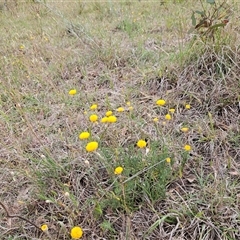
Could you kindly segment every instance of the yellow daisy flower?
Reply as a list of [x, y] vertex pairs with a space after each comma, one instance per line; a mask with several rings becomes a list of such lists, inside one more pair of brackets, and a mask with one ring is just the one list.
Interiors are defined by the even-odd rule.
[[74, 239], [80, 239], [82, 237], [83, 233], [83, 231], [81, 227], [76, 226], [72, 228], [70, 234], [73, 240]]
[[87, 152], [91, 152], [95, 151], [98, 147], [98, 142], [92, 141], [94, 142], [89, 142], [86, 146], [86, 150]]
[[156, 101], [156, 104], [160, 106], [164, 106], [166, 103], [166, 101], [162, 99], [160, 99]]
[[170, 114], [166, 114], [165, 117], [166, 120], [171, 120], [172, 118]]
[[84, 139], [88, 139], [90, 137], [90, 133], [88, 132], [83, 132], [79, 134], [79, 139], [83, 140]]
[[47, 224], [43, 224], [41, 227], [41, 229], [43, 232], [47, 232], [48, 230], [48, 225]]
[[114, 173], [114, 174], [119, 175], [123, 172], [123, 167], [119, 166], [115, 168]]
[[140, 139], [137, 143], [137, 145], [139, 148], [143, 148], [146, 147], [147, 143], [145, 140]]
[[96, 114], [92, 114], [91, 116], [90, 114], [89, 120], [92, 122], [96, 122], [98, 120], [98, 116]]
[[97, 104], [93, 104], [90, 108], [92, 110], [96, 110], [98, 106]]
[[122, 107], [120, 107], [115, 110], [118, 112], [122, 112], [126, 110]]
[[185, 145], [184, 148], [186, 151], [191, 151], [191, 146], [189, 145]]
[[108, 117], [112, 115], [114, 113], [111, 111], [107, 111], [105, 115], [107, 116], [105, 117]]
[[108, 117], [108, 122], [111, 123], [115, 123], [117, 121], [117, 117], [113, 115]]
[[76, 89], [72, 89], [69, 91], [69, 95], [74, 95], [78, 92], [77, 91]]

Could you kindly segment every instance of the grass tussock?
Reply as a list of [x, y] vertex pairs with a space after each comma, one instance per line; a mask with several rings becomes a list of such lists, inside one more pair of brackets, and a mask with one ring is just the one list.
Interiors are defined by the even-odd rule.
[[[187, 33], [191, 27], [191, 8], [202, 7], [192, 5], [192, 1], [140, 2], [123, 1], [118, 3], [106, 2], [71, 1], [67, 3], [47, 2], [11, 2], [0, 5], [1, 32], [0, 123], [0, 141], [0, 239], [157, 239], [168, 240], [239, 239], [240, 215], [239, 163], [240, 159], [240, 83], [239, 79], [240, 53], [237, 15], [232, 14], [227, 25], [216, 30], [213, 38]], [[238, 12], [238, 3], [230, 3], [232, 13]]]

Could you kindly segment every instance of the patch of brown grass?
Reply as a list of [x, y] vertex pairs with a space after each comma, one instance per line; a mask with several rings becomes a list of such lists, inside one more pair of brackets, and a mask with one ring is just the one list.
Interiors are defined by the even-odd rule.
[[[48, 224], [50, 237], [30, 224], [18, 218], [7, 218], [4, 208], [0, 210], [0, 239], [70, 239], [69, 231], [73, 225], [82, 225], [85, 239], [239, 239], [240, 220], [239, 216], [240, 190], [238, 184], [240, 176], [239, 171], [240, 141], [239, 71], [240, 55], [238, 46], [236, 26], [230, 25], [220, 37], [217, 42], [205, 44], [199, 41], [190, 42], [186, 37], [190, 15], [189, 3], [159, 5], [158, 3], [137, 2], [107, 3], [88, 3], [83, 1], [66, 4], [50, 3], [46, 5], [34, 3], [22, 4], [12, 7], [12, 11], [2, 11], [0, 17], [3, 23], [1, 53], [3, 60], [0, 66], [2, 73], [0, 80], [0, 120], [1, 144], [0, 163], [0, 201], [4, 203], [11, 214], [21, 215], [39, 226]], [[121, 146], [126, 154], [138, 138], [145, 138], [151, 141], [160, 141], [159, 148], [166, 144], [174, 159], [172, 167], [173, 171], [167, 184], [165, 198], [153, 202], [146, 196], [142, 196], [137, 209], [129, 213], [126, 209], [109, 205], [104, 198], [113, 191], [109, 173], [100, 155], [89, 155], [79, 141], [78, 133], [90, 128], [88, 120], [89, 108], [94, 102], [99, 105], [97, 112], [102, 117], [107, 110], [114, 110], [121, 105], [127, 108], [126, 101], [131, 101], [133, 112], [117, 113], [118, 122], [105, 131], [100, 123], [91, 126], [91, 131], [101, 143], [102, 148], [112, 147], [107, 155], [112, 162], [119, 157], [115, 150]], [[164, 98], [170, 107], [175, 108], [174, 119], [165, 126], [163, 111], [153, 106], [158, 98]], [[180, 177], [178, 171], [183, 159], [178, 150], [187, 142], [194, 147]], [[160, 134], [152, 123], [152, 118], [160, 116]], [[79, 93], [71, 98], [67, 92], [72, 88], [76, 88]], [[189, 126], [189, 132], [183, 135], [179, 129], [185, 125]], [[186, 102], [191, 105], [190, 111], [185, 109]], [[229, 39], [221, 39], [222, 36], [231, 36]]]

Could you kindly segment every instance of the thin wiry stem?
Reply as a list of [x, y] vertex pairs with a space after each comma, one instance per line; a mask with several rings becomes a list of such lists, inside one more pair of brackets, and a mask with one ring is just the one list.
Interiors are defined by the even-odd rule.
[[10, 214], [6, 206], [0, 201], [0, 205], [4, 210], [5, 211], [8, 218], [18, 218], [23, 220], [29, 223], [35, 227], [39, 230], [41, 230], [39, 226], [38, 226], [34, 223], [28, 219], [25, 218], [19, 215], [14, 215]]

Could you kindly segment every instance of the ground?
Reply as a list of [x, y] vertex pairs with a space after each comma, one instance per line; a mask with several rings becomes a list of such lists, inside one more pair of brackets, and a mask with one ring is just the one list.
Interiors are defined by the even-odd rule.
[[[215, 29], [207, 37], [202, 31], [192, 31], [193, 11], [205, 8], [209, 10], [211, 5], [197, 1], [144, 1], [94, 2], [74, 0], [70, 2], [50, 2], [46, 1], [8, 2], [0, 4], [1, 33], [0, 94], [0, 239], [71, 239], [71, 229], [78, 225], [83, 231], [82, 239], [133, 239], [191, 240], [240, 239], [240, 80], [239, 20], [237, 14], [240, 4], [229, 0], [228, 23]], [[114, 116], [110, 122], [103, 123], [107, 110]], [[83, 139], [78, 135], [87, 131], [91, 137]], [[91, 115], [97, 115], [99, 120], [95, 121], [89, 119]], [[87, 143], [91, 143], [90, 148], [86, 148]]]

